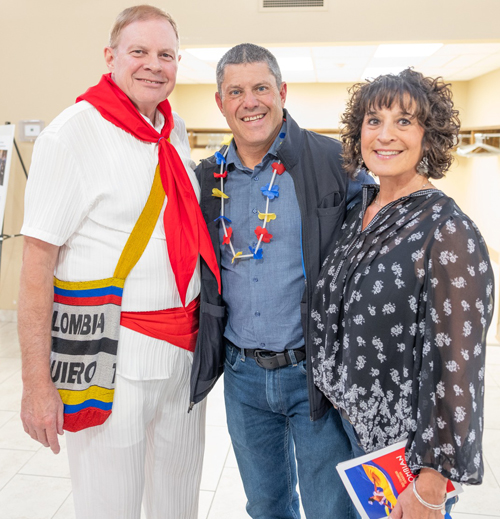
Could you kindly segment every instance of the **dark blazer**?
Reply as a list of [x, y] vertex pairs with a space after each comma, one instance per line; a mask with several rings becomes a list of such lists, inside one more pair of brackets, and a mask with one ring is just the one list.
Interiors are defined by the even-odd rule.
[[[306, 285], [301, 304], [302, 323], [308, 357], [310, 352], [310, 342], [307, 317], [310, 312], [311, 298], [320, 269], [331, 247], [336, 241], [340, 227], [345, 217], [348, 179], [341, 165], [341, 145], [338, 141], [300, 128], [286, 111], [283, 111], [287, 121], [287, 134], [277, 151], [278, 156], [293, 180], [302, 220], [302, 250], [306, 280]], [[222, 297], [218, 293], [216, 278], [201, 258], [201, 297], [199, 334], [194, 358], [191, 382], [191, 407], [205, 398], [223, 371], [225, 358], [225, 344], [223, 336], [226, 320], [226, 313]], [[220, 215], [220, 199], [212, 195], [212, 188], [220, 186], [220, 179], [214, 178], [213, 172], [220, 172], [214, 156], [202, 161], [195, 170], [201, 187], [200, 206], [208, 227], [220, 269], [220, 248], [219, 223], [213, 221]], [[318, 419], [332, 406], [313, 383], [310, 361], [307, 365], [311, 419]], [[349, 190], [358, 198], [362, 181], [370, 181], [364, 172]]]

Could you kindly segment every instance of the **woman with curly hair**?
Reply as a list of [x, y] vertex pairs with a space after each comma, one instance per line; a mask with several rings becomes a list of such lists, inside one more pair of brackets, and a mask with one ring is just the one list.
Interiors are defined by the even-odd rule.
[[380, 185], [364, 186], [363, 201], [348, 212], [341, 236], [323, 266], [313, 299], [310, 327], [315, 345], [311, 360], [315, 382], [341, 414], [356, 455], [368, 453], [406, 439], [406, 460], [411, 471], [420, 477], [401, 493], [390, 517], [396, 519], [434, 519], [445, 513], [447, 479], [467, 484], [480, 484], [483, 476], [482, 444], [486, 333], [493, 314], [493, 275], [485, 243], [475, 224], [460, 209], [454, 201], [433, 185], [432, 180], [443, 177], [452, 162], [451, 152], [459, 130], [458, 112], [454, 109], [449, 85], [408, 69], [399, 74], [381, 76], [368, 83], [354, 85], [343, 118], [344, 167], [353, 177], [364, 167], [378, 177]]

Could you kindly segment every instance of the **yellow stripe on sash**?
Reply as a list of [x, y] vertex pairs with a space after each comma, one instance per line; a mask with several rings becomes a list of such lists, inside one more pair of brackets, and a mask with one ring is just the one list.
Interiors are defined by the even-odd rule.
[[126, 280], [114, 277], [100, 280], [84, 281], [74, 282], [62, 281], [54, 277], [54, 286], [61, 289], [72, 290], [83, 290], [103, 288], [110, 286], [115, 286], [120, 288], [124, 288], [125, 281]]
[[148, 243], [160, 214], [165, 197], [160, 175], [160, 169], [158, 164], [155, 174], [151, 191], [146, 204], [129, 237], [115, 270], [114, 274], [114, 278], [125, 279], [128, 275], [130, 271], [135, 265], [144, 251]]
[[81, 391], [58, 389], [59, 393], [64, 404], [69, 405], [78, 405], [88, 400], [95, 399], [107, 403], [113, 402], [114, 389], [107, 389], [97, 386], [90, 386], [88, 389]]

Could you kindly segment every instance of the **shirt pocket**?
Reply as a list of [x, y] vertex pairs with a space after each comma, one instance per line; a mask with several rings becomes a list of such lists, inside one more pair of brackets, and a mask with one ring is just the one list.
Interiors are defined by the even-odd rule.
[[324, 196], [320, 201], [318, 205], [318, 214], [320, 215], [325, 210], [331, 210], [342, 206], [343, 199], [341, 195], [338, 191], [333, 191]]

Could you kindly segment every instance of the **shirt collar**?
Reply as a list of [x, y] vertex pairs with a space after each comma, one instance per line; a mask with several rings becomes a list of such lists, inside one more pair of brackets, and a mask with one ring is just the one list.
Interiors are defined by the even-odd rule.
[[[229, 147], [226, 159], [228, 167], [231, 164], [236, 168], [240, 170], [251, 170], [242, 165], [241, 161], [237, 153], [237, 148], [233, 137]], [[277, 151], [283, 139], [280, 135], [286, 134], [287, 126], [286, 120], [284, 120], [279, 133], [266, 154], [262, 159], [261, 164], [268, 157], [277, 158]]]
[[157, 109], [155, 118], [156, 122], [156, 126], [155, 124], [154, 126], [150, 118], [141, 113], [141, 115], [150, 125], [154, 127], [157, 132], [161, 133], [161, 131], [165, 122], [165, 118], [162, 113], [158, 110]]

